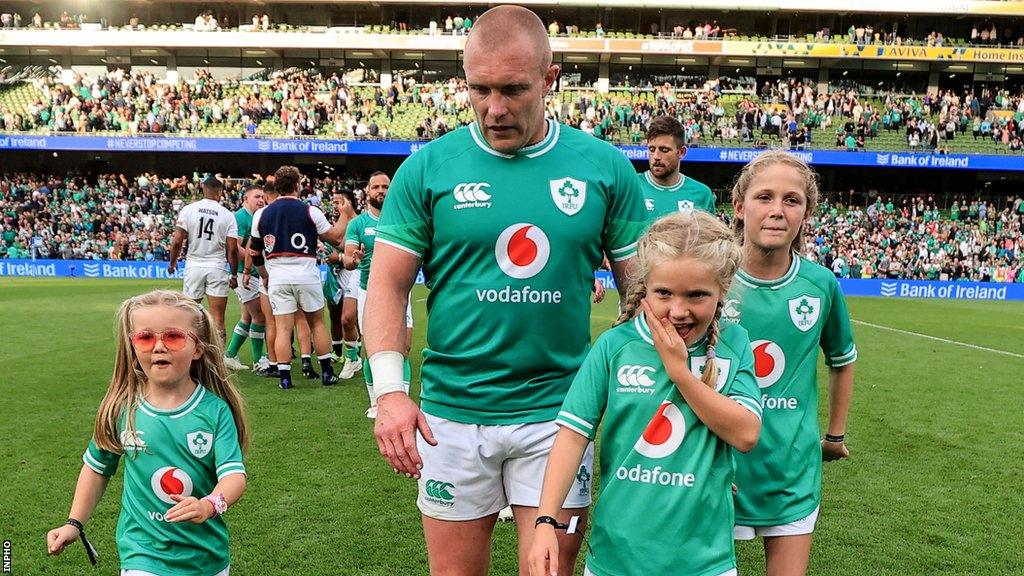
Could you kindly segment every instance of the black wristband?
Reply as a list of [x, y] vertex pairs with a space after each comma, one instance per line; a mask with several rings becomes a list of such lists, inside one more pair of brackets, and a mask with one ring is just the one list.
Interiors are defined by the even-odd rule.
[[825, 441], [833, 443], [840, 443], [844, 442], [845, 438], [845, 434], [837, 435], [833, 435], [826, 433], [824, 437]]
[[68, 518], [66, 525], [71, 525], [80, 531], [79, 538], [82, 542], [86, 550], [87, 556], [91, 564], [94, 566], [98, 563], [98, 553], [86, 536], [84, 529], [84, 525], [79, 520], [72, 518]]
[[538, 516], [535, 522], [535, 527], [539, 526], [542, 524], [548, 524], [552, 526], [556, 529], [565, 529], [569, 526], [567, 524], [559, 523], [554, 517], [548, 516]]

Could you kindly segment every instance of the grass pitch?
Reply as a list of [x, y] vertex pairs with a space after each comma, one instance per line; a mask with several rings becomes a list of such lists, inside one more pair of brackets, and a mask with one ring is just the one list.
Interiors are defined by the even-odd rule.
[[[1005, 355], [854, 323], [860, 356], [847, 436], [853, 459], [825, 465], [823, 509], [812, 553], [811, 575], [1024, 574], [1024, 468], [1017, 450], [1024, 442], [1024, 304], [885, 299], [849, 299], [855, 320], [1017, 354]], [[242, 372], [238, 380], [248, 404], [254, 446], [246, 458], [250, 484], [243, 500], [228, 513], [234, 575], [425, 575], [427, 563], [413, 481], [394, 476], [379, 456], [372, 438], [372, 422], [362, 415], [368, 401], [361, 378], [325, 390], [316, 382], [299, 381], [296, 389], [284, 394], [275, 382]], [[121, 472], [115, 477], [87, 529], [102, 558], [99, 568], [92, 571], [79, 544], [55, 558], [46, 557], [44, 535], [65, 520], [95, 413], [108, 382], [113, 361], [113, 314], [123, 298], [158, 287], [181, 288], [175, 283], [0, 278], [0, 458], [4, 470], [0, 490], [0, 539], [11, 541], [12, 574], [118, 574], [114, 533], [121, 491]], [[491, 573], [516, 574], [515, 534], [512, 525], [497, 525]], [[763, 556], [759, 542], [737, 544], [741, 574], [763, 574]], [[412, 362], [418, 368], [425, 324], [424, 289], [414, 291], [417, 328]], [[611, 323], [616, 308], [612, 298], [593, 309], [594, 336]], [[238, 303], [231, 297], [227, 327], [237, 319]], [[248, 363], [247, 344], [241, 358]]]

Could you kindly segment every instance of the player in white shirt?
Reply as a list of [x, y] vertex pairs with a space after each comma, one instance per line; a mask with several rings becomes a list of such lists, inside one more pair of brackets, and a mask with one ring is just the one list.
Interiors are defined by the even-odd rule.
[[176, 271], [184, 240], [188, 239], [183, 288], [184, 295], [200, 303], [205, 295], [209, 303], [211, 314], [223, 339], [225, 335], [224, 318], [229, 290], [237, 287], [236, 271], [238, 262], [237, 239], [237, 224], [233, 213], [219, 203], [224, 187], [220, 180], [212, 176], [202, 183], [203, 199], [185, 206], [178, 214], [173, 235], [168, 271], [172, 276]]

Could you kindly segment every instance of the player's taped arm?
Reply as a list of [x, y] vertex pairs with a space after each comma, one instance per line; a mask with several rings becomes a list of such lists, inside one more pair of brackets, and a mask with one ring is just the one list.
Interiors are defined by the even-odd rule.
[[375, 353], [369, 358], [370, 368], [374, 380], [373, 385], [375, 398], [393, 392], [405, 392], [404, 375], [404, 357], [402, 353], [388, 350]]
[[370, 270], [365, 312], [364, 340], [374, 377], [375, 390], [378, 396], [405, 389], [401, 370], [403, 355], [399, 350], [405, 350], [406, 340], [405, 313], [413, 285], [420, 266], [420, 259], [405, 251], [383, 243], [375, 251], [373, 265]]

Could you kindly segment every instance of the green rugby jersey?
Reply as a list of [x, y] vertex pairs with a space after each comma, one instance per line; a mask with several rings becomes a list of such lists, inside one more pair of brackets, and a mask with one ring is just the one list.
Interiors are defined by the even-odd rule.
[[817, 368], [819, 347], [824, 351], [826, 366], [839, 367], [856, 361], [857, 355], [847, 308], [837, 280], [832, 272], [794, 254], [792, 265], [784, 276], [774, 281], [759, 280], [742, 271], [738, 271], [724, 311], [729, 320], [739, 322], [749, 332], [755, 359], [755, 370], [765, 414], [759, 442], [752, 452], [737, 455], [737, 524], [750, 526], [774, 526], [792, 522], [810, 515], [820, 503], [822, 466], [818, 414]]
[[[577, 374], [556, 422], [594, 441], [599, 425], [603, 426], [600, 460], [600, 492], [591, 522], [591, 553], [587, 558], [587, 567], [598, 576], [677, 574], [717, 576], [736, 567], [733, 543], [734, 506], [731, 486], [734, 475], [734, 449], [709, 430], [696, 416], [665, 371], [643, 314], [602, 334]], [[724, 325], [716, 350], [719, 373], [716, 388], [761, 418], [761, 408], [754, 372], [754, 363], [746, 330], [735, 324]], [[688, 349], [690, 370], [700, 376], [707, 361], [706, 338]]]
[[[135, 414], [136, 434], [132, 438], [124, 429], [124, 417], [117, 428], [125, 451], [124, 485], [116, 537], [121, 569], [132, 569], [173, 576], [208, 576], [220, 572], [230, 564], [228, 531], [224, 518], [217, 516], [201, 524], [166, 522], [163, 515], [175, 504], [170, 495], [203, 497], [212, 492], [219, 480], [231, 474], [246, 473], [231, 408], [221, 399], [199, 384], [189, 399], [178, 408], [167, 410], [157, 409], [141, 399]], [[83, 456], [84, 463], [99, 474], [110, 477], [116, 472], [121, 455], [99, 449], [92, 440]]]
[[364, 255], [357, 268], [360, 275], [360, 288], [366, 291], [377, 227], [380, 220], [367, 209], [350, 222], [346, 231], [345, 240], [346, 247], [350, 244], [363, 247]]
[[[244, 248], [251, 235], [251, 230], [253, 219], [253, 214], [243, 207], [234, 212], [239, 240], [239, 246]], [[244, 258], [240, 258], [236, 272], [240, 274], [244, 273]], [[252, 275], [258, 276], [258, 272], [254, 266], [252, 270]]]
[[429, 292], [427, 344], [422, 363], [422, 405], [425, 412], [457, 422], [493, 425], [551, 421], [556, 415], [570, 384], [589, 347], [590, 299], [594, 272], [605, 253], [618, 262], [632, 257], [645, 222], [639, 185], [632, 165], [617, 149], [578, 130], [548, 120], [546, 138], [511, 155], [490, 149], [475, 123], [425, 145], [406, 160], [394, 176], [376, 233], [377, 240], [420, 257]]
[[703, 210], [716, 215], [715, 197], [708, 186], [680, 173], [678, 183], [672, 186], [663, 186], [656, 183], [649, 170], [637, 175], [640, 180], [648, 222], [652, 222], [663, 216], [678, 212], [689, 213], [696, 209]]

